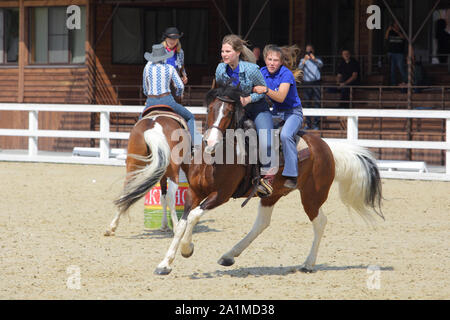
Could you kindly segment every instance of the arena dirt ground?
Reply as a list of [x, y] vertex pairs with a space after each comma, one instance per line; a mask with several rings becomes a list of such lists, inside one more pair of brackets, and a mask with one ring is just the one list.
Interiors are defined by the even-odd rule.
[[[368, 228], [357, 215], [350, 215], [340, 201], [334, 187], [324, 208], [329, 220], [320, 249], [315, 273], [307, 274], [298, 271], [309, 251], [313, 235], [312, 227], [300, 204], [299, 195], [296, 191], [280, 201], [274, 211], [271, 226], [237, 259], [234, 266], [226, 268], [216, 264], [218, 259], [250, 230], [256, 215], [257, 200], [253, 198], [244, 210], [240, 209], [241, 200], [232, 201], [203, 217], [194, 230], [195, 253], [191, 258], [185, 259], [178, 252], [171, 274], [165, 277], [154, 275], [153, 271], [164, 255], [171, 240], [171, 234], [145, 229], [143, 223], [143, 200], [131, 209], [131, 222], [126, 217], [122, 220], [115, 237], [104, 237], [103, 233], [114, 214], [113, 198], [119, 193], [124, 175], [124, 167], [13, 163], [1, 162], [0, 167], [1, 190], [0, 215], [0, 299], [450, 299], [449, 261], [450, 215], [450, 183], [415, 181], [383, 180], [385, 222], [381, 220], [376, 230]], [[72, 270], [79, 270], [81, 287], [73, 290], [70, 280], [75, 274]]]

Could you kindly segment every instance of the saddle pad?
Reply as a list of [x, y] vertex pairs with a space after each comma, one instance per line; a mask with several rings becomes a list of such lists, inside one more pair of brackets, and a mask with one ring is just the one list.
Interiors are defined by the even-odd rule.
[[173, 112], [161, 110], [153, 110], [155, 111], [151, 111], [147, 114], [141, 119], [151, 119], [153, 120], [160, 116], [172, 118], [173, 119], [180, 123], [180, 124], [185, 130], [189, 130], [186, 122], [183, 117]]
[[297, 144], [297, 148], [299, 160], [300, 161], [306, 160], [310, 155], [309, 147], [308, 146], [304, 139], [300, 137], [298, 137]]

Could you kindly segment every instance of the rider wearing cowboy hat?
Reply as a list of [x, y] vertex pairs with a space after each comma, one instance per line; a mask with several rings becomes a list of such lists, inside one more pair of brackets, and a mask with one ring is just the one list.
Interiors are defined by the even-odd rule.
[[182, 96], [184, 89], [184, 85], [174, 67], [166, 62], [166, 60], [174, 56], [174, 51], [169, 52], [168, 53], [162, 44], [156, 44], [152, 46], [152, 53], [145, 52], [144, 57], [148, 61], [143, 72], [143, 91], [147, 98], [145, 111], [149, 106], [162, 104], [170, 106], [173, 110], [187, 121], [192, 143], [193, 143], [195, 135], [195, 119], [193, 114], [187, 109], [175, 101], [170, 88], [172, 81], [176, 89], [174, 94], [177, 96]]
[[181, 49], [181, 44], [179, 39], [183, 36], [183, 32], [181, 32], [175, 27], [168, 27], [164, 32], [162, 36], [162, 43], [168, 52], [172, 52], [175, 54], [167, 60], [167, 63], [173, 66], [177, 71], [182, 79], [183, 83], [186, 85], [188, 81], [187, 75], [184, 66], [184, 52], [182, 48]]

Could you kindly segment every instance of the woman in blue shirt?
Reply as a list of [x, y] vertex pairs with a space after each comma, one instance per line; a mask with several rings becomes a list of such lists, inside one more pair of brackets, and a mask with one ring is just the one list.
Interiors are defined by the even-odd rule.
[[297, 187], [298, 167], [298, 159], [295, 136], [302, 126], [303, 119], [301, 102], [296, 87], [296, 78], [291, 70], [284, 65], [288, 59], [290, 48], [284, 48], [285, 50], [274, 45], [268, 45], [264, 50], [264, 57], [266, 66], [261, 69], [263, 75], [266, 82], [267, 86], [256, 86], [252, 91], [258, 93], [264, 93], [273, 101], [273, 115], [285, 121], [280, 137], [285, 161], [285, 166], [282, 174], [286, 179], [284, 186], [293, 189]]
[[258, 66], [255, 63], [255, 57], [250, 49], [247, 48], [246, 42], [236, 35], [226, 35], [222, 42], [221, 54], [223, 61], [217, 66], [215, 78], [218, 83], [226, 83], [230, 80], [236, 87], [238, 84], [245, 97], [241, 97], [241, 104], [245, 108], [247, 116], [254, 121], [258, 133], [259, 143], [259, 149], [260, 161], [262, 165], [261, 174], [263, 176], [258, 187], [258, 195], [265, 197], [270, 195], [273, 191], [272, 184], [277, 168], [272, 166], [271, 140], [273, 125], [272, 116], [268, 105], [262, 93], [251, 93], [254, 86], [265, 86], [266, 84]]
[[167, 52], [172, 52], [174, 53], [171, 58], [167, 59], [167, 63], [171, 65], [176, 69], [182, 80], [184, 85], [187, 85], [188, 79], [184, 65], [184, 52], [182, 48], [181, 49], [181, 44], [179, 39], [183, 36], [183, 33], [179, 31], [176, 27], [168, 27], [164, 32], [162, 37], [163, 41], [162, 43], [166, 49]]

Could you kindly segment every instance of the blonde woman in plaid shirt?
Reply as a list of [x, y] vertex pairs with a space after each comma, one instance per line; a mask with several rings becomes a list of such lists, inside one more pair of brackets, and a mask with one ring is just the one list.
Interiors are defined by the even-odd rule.
[[261, 173], [263, 177], [258, 188], [258, 194], [263, 197], [270, 196], [273, 190], [272, 185], [274, 177], [278, 168], [272, 166], [272, 136], [273, 122], [270, 110], [264, 94], [252, 93], [253, 87], [258, 86], [266, 86], [265, 80], [259, 69], [258, 65], [255, 64], [256, 60], [254, 55], [250, 49], [246, 46], [246, 42], [237, 35], [230, 34], [224, 37], [222, 44], [221, 54], [223, 62], [218, 65], [216, 71], [216, 83], [228, 83], [230, 80], [235, 86], [239, 86], [244, 96], [241, 99], [241, 104], [245, 108], [248, 118], [254, 121], [258, 133], [259, 141], [259, 154], [266, 152], [264, 159], [260, 158], [262, 167]]

